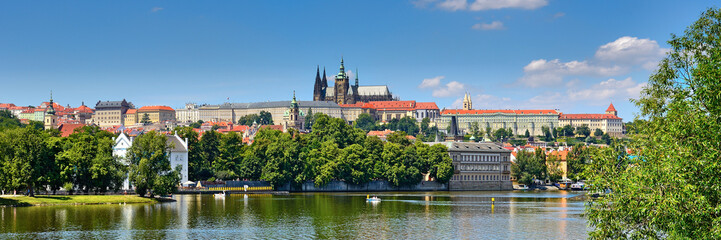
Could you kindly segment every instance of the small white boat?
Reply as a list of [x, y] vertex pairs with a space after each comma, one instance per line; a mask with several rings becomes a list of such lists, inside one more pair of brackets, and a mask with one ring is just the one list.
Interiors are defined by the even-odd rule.
[[570, 187], [571, 190], [578, 191], [585, 190], [585, 183], [583, 182], [579, 182], [572, 184]]
[[366, 201], [369, 202], [379, 202], [382, 200], [376, 196], [372, 196], [374, 197], [367, 197]]
[[219, 193], [212, 195], [216, 198], [225, 198], [226, 194], [224, 190], [222, 193]]
[[517, 190], [529, 190], [529, 187], [524, 184], [519, 184]]

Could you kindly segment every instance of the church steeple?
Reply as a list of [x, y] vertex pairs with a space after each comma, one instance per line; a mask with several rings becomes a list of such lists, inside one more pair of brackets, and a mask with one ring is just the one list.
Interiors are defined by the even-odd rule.
[[345, 73], [344, 68], [344, 61], [342, 56], [340, 67], [340, 71], [339, 75], [340, 75]]
[[52, 89], [50, 92], [50, 99], [48, 107], [46, 109], [46, 113], [52, 115], [56, 114], [55, 113], [55, 111], [53, 106]]
[[324, 68], [322, 80], [322, 86], [324, 90], [325, 92], [325, 90], [328, 86], [327, 82], [326, 71], [325, 66]]
[[314, 86], [313, 99], [315, 101], [322, 101], [324, 97], [322, 81], [320, 77], [319, 66], [317, 66], [317, 70], [316, 75]]
[[355, 85], [356, 87], [359, 86], [359, 82], [358, 77], [359, 73], [357, 68], [356, 67], [355, 78]]

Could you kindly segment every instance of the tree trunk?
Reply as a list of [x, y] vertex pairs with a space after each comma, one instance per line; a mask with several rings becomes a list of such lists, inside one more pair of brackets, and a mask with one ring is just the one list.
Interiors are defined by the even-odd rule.
[[34, 187], [32, 184], [29, 188], [29, 192], [28, 196], [31, 197], [35, 197], [34, 191]]

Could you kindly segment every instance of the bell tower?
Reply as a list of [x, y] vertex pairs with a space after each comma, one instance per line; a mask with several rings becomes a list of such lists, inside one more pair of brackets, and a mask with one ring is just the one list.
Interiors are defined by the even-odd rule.
[[54, 105], [52, 97], [52, 90], [50, 94], [50, 99], [48, 107], [46, 109], [44, 117], [44, 127], [46, 130], [49, 129], [56, 129], [57, 117], [55, 114], [55, 111], [53, 105]]
[[348, 101], [349, 79], [344, 69], [344, 62], [342, 57], [341, 61], [340, 70], [338, 74], [335, 78], [335, 88], [334, 86], [335, 94], [334, 92], [335, 99], [336, 104], [346, 104]]
[[463, 106], [463, 110], [472, 110], [472, 102], [471, 97], [469, 93], [467, 93], [464, 95]]

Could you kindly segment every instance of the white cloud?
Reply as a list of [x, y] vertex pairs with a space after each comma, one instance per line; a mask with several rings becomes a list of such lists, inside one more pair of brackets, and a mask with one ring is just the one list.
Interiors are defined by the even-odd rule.
[[433, 90], [432, 95], [434, 97], [446, 97], [457, 96], [463, 93], [466, 87], [465, 84], [455, 81], [451, 81], [444, 86]]
[[[437, 4], [437, 7], [446, 10], [451, 11], [466, 10], [475, 11], [494, 10], [508, 8], [514, 8], [530, 10], [539, 8], [548, 5], [548, 0], [477, 0], [473, 1], [469, 4], [468, 0], [445, 0]], [[435, 1], [432, 0], [418, 0], [411, 2], [417, 7], [424, 7]]]
[[548, 0], [477, 0], [470, 5], [469, 10], [474, 11], [490, 10], [508, 8], [517, 8], [530, 10], [542, 7], [548, 4]]
[[422, 83], [417, 87], [422, 89], [425, 88], [435, 88], [439, 86], [440, 85], [440, 81], [446, 77], [444, 76], [437, 76], [437, 77], [425, 79], [422, 82]]
[[593, 59], [580, 61], [576, 60], [564, 62], [558, 59], [549, 60], [543, 59], [537, 59], [532, 61], [523, 68], [524, 75], [516, 82], [528, 87], [552, 87], [563, 83], [564, 79], [569, 76], [590, 77], [609, 77], [622, 75], [627, 73], [635, 68], [640, 67], [647, 70], [653, 69], [668, 50], [660, 47], [657, 42], [649, 39], [641, 39], [625, 36], [614, 41], [603, 45], [598, 48]]
[[490, 23], [478, 23], [472, 26], [472, 29], [481, 30], [499, 30], [504, 29], [504, 26], [502, 22], [498, 21], [494, 21]]
[[620, 73], [624, 70], [619, 66], [610, 66], [608, 67], [592, 65], [585, 61], [577, 61], [563, 62], [558, 59], [549, 60], [543, 59], [537, 59], [539, 60], [534, 60], [523, 68], [524, 76], [519, 79], [520, 83], [529, 87], [554, 86], [562, 83], [565, 76], [612, 76]]
[[600, 60], [613, 62], [621, 64], [627, 64], [640, 65], [646, 69], [649, 70], [653, 69], [661, 58], [665, 55], [668, 49], [661, 48], [655, 40], [645, 39], [639, 39], [635, 37], [624, 36], [614, 41], [601, 46], [595, 53], [595, 57]]
[[440, 8], [445, 10], [452, 11], [465, 10], [467, 7], [467, 1], [465, 0], [446, 0], [436, 5]]
[[618, 80], [611, 78], [594, 85], [589, 88], [583, 89], [568, 89], [567, 94], [570, 101], [582, 101], [580, 100], [608, 102], [612, 99], [621, 99], [625, 100], [629, 98], [638, 98], [639, 93], [646, 83], [637, 83], [629, 77], [622, 80]]
[[151, 10], [151, 12], [157, 12], [162, 10], [165, 8], [159, 7], [153, 7]]

